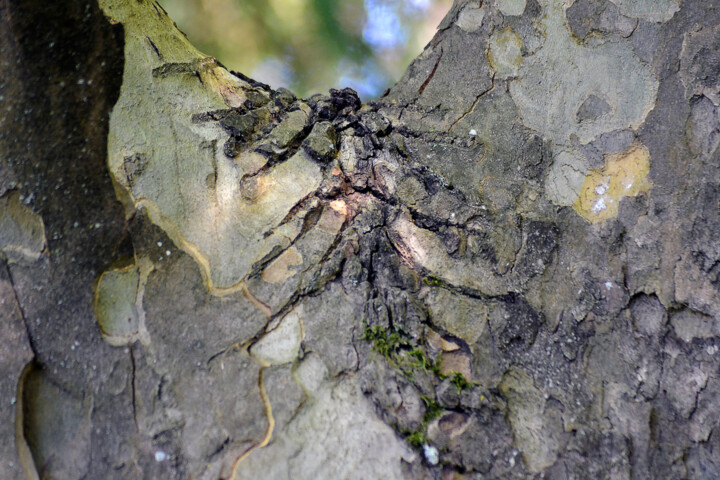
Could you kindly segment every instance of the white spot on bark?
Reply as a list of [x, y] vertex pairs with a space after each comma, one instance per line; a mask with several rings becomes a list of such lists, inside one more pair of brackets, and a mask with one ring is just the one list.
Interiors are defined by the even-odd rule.
[[431, 465], [437, 465], [439, 462], [439, 453], [437, 448], [427, 444], [423, 444], [423, 452], [427, 461]]
[[607, 207], [603, 198], [599, 198], [595, 203], [592, 208], [592, 209], [595, 214], [599, 214], [599, 213], [607, 208]]
[[608, 185], [609, 179], [607, 179], [602, 183], [596, 186], [595, 191], [596, 194], [601, 195], [605, 194], [607, 191], [609, 187]]

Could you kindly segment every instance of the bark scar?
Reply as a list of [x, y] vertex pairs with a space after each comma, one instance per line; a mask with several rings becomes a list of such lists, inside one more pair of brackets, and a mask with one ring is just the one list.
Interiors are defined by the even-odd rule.
[[155, 43], [149, 38], [151, 37], [146, 36], [146, 38], [149, 43], [151, 47], [158, 57], [158, 58], [162, 60], [163, 57]]
[[440, 49], [440, 53], [437, 59], [431, 72], [427, 78], [421, 86], [418, 91], [419, 94], [422, 94], [425, 89], [435, 74], [439, 64], [444, 52], [442, 46]]

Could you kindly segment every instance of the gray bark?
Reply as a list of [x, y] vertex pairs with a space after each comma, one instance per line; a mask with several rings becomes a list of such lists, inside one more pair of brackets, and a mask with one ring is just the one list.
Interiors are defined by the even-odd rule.
[[705, 1], [545, 0], [457, 1], [424, 51], [383, 98], [364, 106], [349, 89], [303, 99], [227, 71], [218, 62], [196, 51], [156, 3], [110, 1], [53, 3], [0, 1], [0, 371], [0, 478], [414, 478], [693, 479], [720, 478], [720, 152], [720, 9]]

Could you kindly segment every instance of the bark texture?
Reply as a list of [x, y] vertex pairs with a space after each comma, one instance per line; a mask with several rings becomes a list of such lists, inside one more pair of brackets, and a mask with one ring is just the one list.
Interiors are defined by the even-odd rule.
[[720, 9], [708, 1], [538, 0], [456, 1], [435, 36], [399, 82], [377, 101], [365, 106], [347, 89], [301, 99], [233, 72], [194, 49], [155, 2], [102, 1], [52, 6], [4, 0], [0, 5], [0, 303], [1, 478], [414, 478], [693, 479], [720, 478], [720, 51]]

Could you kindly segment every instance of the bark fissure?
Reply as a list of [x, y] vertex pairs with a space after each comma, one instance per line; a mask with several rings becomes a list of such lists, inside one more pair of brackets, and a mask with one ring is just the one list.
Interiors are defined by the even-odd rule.
[[139, 428], [137, 414], [137, 398], [136, 375], [136, 365], [133, 347], [131, 344], [128, 348], [131, 367], [130, 383], [131, 393], [131, 400], [133, 416], [133, 420], [136, 428], [139, 432]]
[[469, 110], [465, 112], [458, 118], [453, 122], [447, 130], [448, 133], [461, 121], [474, 112], [476, 107], [483, 96], [493, 91], [495, 87], [495, 73], [493, 73], [491, 77], [491, 84], [490, 88], [478, 94], [472, 104]]
[[418, 91], [418, 94], [422, 95], [425, 89], [430, 82], [434, 76], [443, 55], [443, 49], [441, 46], [440, 52], [436, 61], [430, 73], [424, 82], [423, 82]]
[[4, 253], [0, 251], [0, 262], [2, 263], [13, 293], [13, 302], [18, 313], [23, 322], [23, 325], [25, 329], [27, 341], [34, 356], [37, 356], [37, 349], [30, 325], [20, 302], [11, 270], [8, 264], [7, 259]]

